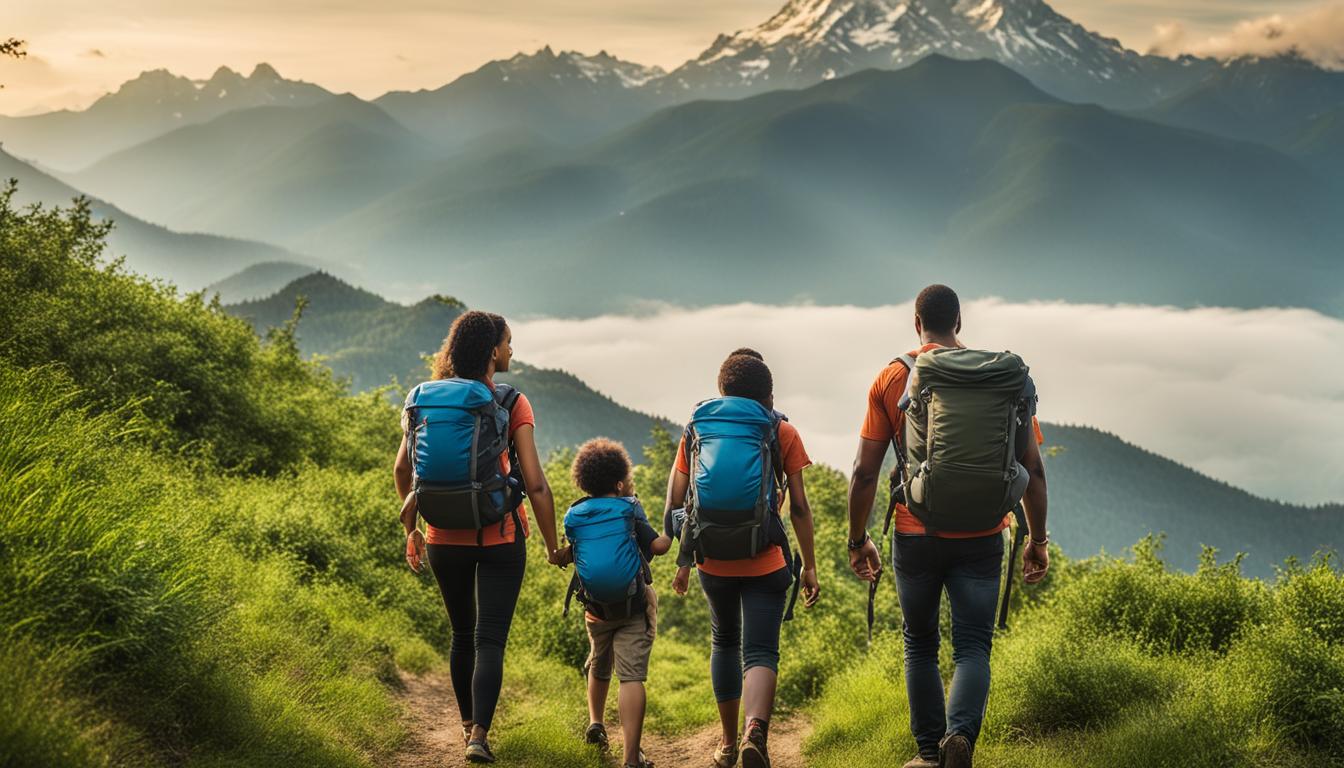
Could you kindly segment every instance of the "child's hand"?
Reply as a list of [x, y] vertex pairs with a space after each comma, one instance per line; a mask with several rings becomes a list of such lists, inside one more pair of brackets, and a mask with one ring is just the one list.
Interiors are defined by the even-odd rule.
[[548, 562], [553, 565], [563, 568], [573, 562], [573, 552], [572, 545], [561, 547], [548, 554]]
[[677, 570], [673, 582], [673, 589], [676, 594], [683, 597], [688, 592], [689, 584], [689, 574], [690, 570], [689, 566], [683, 566]]
[[418, 528], [413, 530], [407, 535], [405, 557], [410, 568], [416, 573], [420, 572], [426, 559], [426, 545], [423, 533]]

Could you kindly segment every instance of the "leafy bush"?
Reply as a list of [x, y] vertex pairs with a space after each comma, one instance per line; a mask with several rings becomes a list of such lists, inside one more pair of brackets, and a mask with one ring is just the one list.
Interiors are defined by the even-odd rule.
[[1263, 619], [1269, 607], [1267, 588], [1262, 582], [1241, 578], [1238, 559], [1218, 566], [1213, 551], [1207, 549], [1194, 576], [1170, 571], [1158, 556], [1161, 543], [1150, 536], [1135, 546], [1135, 560], [1131, 563], [1116, 562], [1060, 589], [1056, 604], [1057, 611], [1067, 617], [1071, 630], [1078, 634], [1105, 634], [1138, 644], [1149, 651], [1178, 653], [1197, 649], [1223, 653], [1246, 626]]
[[13, 184], [0, 193], [0, 355], [21, 367], [57, 364], [81, 387], [82, 397], [104, 412], [132, 406], [146, 416], [156, 439], [171, 448], [190, 447], [217, 460], [223, 467], [270, 474], [308, 462], [360, 468], [383, 466], [397, 438], [395, 415], [377, 392], [354, 399], [326, 368], [300, 359], [292, 325], [277, 331], [263, 345], [245, 322], [231, 317], [197, 293], [180, 298], [172, 287], [122, 272], [119, 263], [100, 264], [107, 224], [93, 222], [88, 204], [78, 201], [71, 209], [12, 208]]

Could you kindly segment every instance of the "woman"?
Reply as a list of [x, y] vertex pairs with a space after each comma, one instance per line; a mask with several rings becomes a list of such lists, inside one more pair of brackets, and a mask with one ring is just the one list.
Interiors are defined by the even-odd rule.
[[[501, 688], [504, 652], [526, 565], [525, 541], [530, 532], [526, 510], [520, 503], [514, 515], [506, 516], [502, 526], [493, 525], [477, 530], [447, 530], [428, 526], [427, 538], [415, 527], [415, 515], [402, 516], [407, 532], [407, 558], [413, 568], [418, 566], [419, 552], [424, 551], [438, 583], [452, 625], [450, 672], [462, 722], [467, 760], [484, 764], [495, 760], [487, 739]], [[458, 317], [432, 364], [433, 379], [461, 378], [478, 380], [494, 390], [493, 375], [508, 371], [512, 354], [510, 329], [502, 316], [472, 310]], [[556, 562], [557, 538], [553, 500], [536, 450], [534, 413], [526, 396], [520, 394], [511, 410], [508, 430], [525, 486], [551, 561]], [[398, 493], [404, 502], [412, 489], [413, 471], [407, 451], [408, 435], [403, 422], [403, 439], [397, 453], [394, 473]], [[510, 469], [507, 450], [500, 457], [502, 473], [507, 476]]]
[[[712, 761], [717, 768], [731, 768], [741, 755], [743, 768], [769, 768], [767, 737], [777, 683], [780, 631], [792, 580], [782, 547], [773, 543], [750, 559], [718, 560], [707, 557], [697, 564], [701, 585], [709, 604], [712, 631], [711, 676], [722, 727], [721, 739]], [[811, 463], [796, 429], [786, 421], [778, 422], [778, 444], [787, 485], [791, 520], [804, 564], [800, 577], [805, 606], [813, 606], [819, 597], [813, 538], [813, 524], [801, 471]], [[721, 396], [754, 399], [768, 411], [773, 409], [772, 375], [757, 351], [741, 349], [729, 356], [720, 369], [718, 383]], [[670, 523], [672, 508], [683, 506], [691, 480], [684, 435], [669, 479], [665, 530]], [[689, 566], [678, 570], [673, 586], [677, 595], [685, 595], [689, 582]], [[742, 709], [746, 723], [740, 747], [737, 741], [738, 708]]]

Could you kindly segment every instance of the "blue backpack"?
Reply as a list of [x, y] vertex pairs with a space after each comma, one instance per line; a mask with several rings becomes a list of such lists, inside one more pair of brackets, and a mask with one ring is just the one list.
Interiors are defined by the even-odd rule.
[[645, 587], [651, 580], [651, 574], [638, 546], [636, 523], [647, 522], [646, 514], [635, 497], [584, 498], [571, 506], [564, 516], [564, 534], [573, 546], [575, 570], [565, 604], [566, 616], [571, 596], [576, 596], [594, 615], [607, 620], [627, 618], [641, 613], [646, 606]]
[[753, 558], [773, 542], [775, 528], [783, 530], [776, 520], [777, 500], [784, 479], [779, 444], [779, 424], [785, 417], [752, 399], [728, 396], [704, 401], [697, 406], [686, 429], [685, 446], [690, 477], [685, 507], [687, 516], [682, 535], [682, 564], [690, 558], [683, 556], [689, 546], [696, 562], [709, 558], [729, 560]]
[[[414, 472], [413, 491], [416, 495], [419, 514], [433, 527], [454, 530], [479, 530], [498, 523], [502, 535], [508, 515], [514, 515], [524, 496], [520, 468], [512, 443], [508, 439], [510, 413], [519, 393], [507, 385], [497, 385], [493, 392], [485, 383], [472, 379], [451, 378], [424, 382], [408, 392], [405, 407], [407, 418], [407, 450]], [[507, 450], [511, 469], [509, 476], [502, 472], [500, 458]]]

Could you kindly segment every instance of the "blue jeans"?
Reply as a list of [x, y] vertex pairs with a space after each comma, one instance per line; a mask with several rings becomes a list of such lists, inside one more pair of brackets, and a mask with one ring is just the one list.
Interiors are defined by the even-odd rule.
[[[995, 625], [1003, 552], [1001, 534], [969, 539], [948, 539], [929, 536], [894, 536], [893, 562], [903, 619], [905, 674], [913, 734], [922, 755], [935, 754], [944, 735], [959, 733], [975, 744], [985, 713], [990, 685], [990, 654]], [[946, 705], [939, 667], [939, 606], [945, 588], [951, 608], [954, 673]]]
[[778, 672], [780, 633], [792, 576], [786, 567], [770, 574], [752, 577], [721, 577], [699, 571], [700, 584], [708, 602], [711, 620], [711, 680], [716, 699], [719, 703], [741, 699], [744, 672], [759, 665]]

